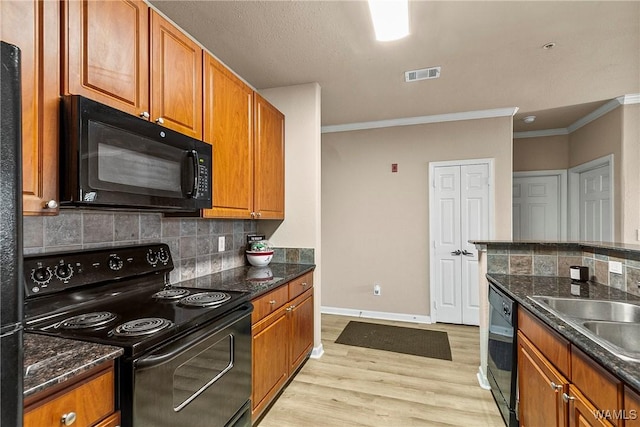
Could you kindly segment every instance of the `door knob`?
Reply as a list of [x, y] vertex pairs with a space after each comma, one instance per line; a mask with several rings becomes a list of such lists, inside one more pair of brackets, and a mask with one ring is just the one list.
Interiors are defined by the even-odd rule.
[[473, 256], [473, 253], [469, 252], [465, 250], [462, 250], [462, 255], [469, 256]]
[[58, 207], [58, 205], [57, 201], [52, 199], [46, 202], [45, 201], [44, 208], [49, 209], [54, 209]]
[[455, 250], [457, 251], [451, 252], [451, 255], [458, 256], [462, 254], [463, 253], [459, 250]]

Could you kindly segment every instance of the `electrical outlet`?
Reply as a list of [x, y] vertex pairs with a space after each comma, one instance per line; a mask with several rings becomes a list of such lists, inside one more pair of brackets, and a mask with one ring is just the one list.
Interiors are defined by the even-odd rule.
[[218, 252], [224, 252], [225, 250], [225, 236], [219, 236], [218, 239]]
[[609, 272], [617, 274], [622, 274], [622, 263], [617, 261], [609, 261]]
[[381, 294], [381, 286], [378, 284], [374, 284], [374, 288], [373, 292], [374, 296], [380, 296]]

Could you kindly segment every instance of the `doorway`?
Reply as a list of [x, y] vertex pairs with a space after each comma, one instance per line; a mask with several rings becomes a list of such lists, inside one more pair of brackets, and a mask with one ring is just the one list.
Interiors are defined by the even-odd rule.
[[475, 246], [469, 240], [490, 238], [491, 234], [493, 195], [493, 161], [489, 159], [430, 163], [430, 279], [431, 317], [433, 321], [460, 324], [479, 325], [479, 303], [480, 299], [478, 277], [478, 254]]
[[544, 171], [514, 172], [513, 177], [513, 232], [512, 239], [517, 240], [551, 240], [566, 239], [567, 233], [566, 227], [567, 207], [567, 170], [542, 170]]
[[569, 169], [570, 213], [570, 231], [571, 239], [586, 241], [613, 241], [614, 232], [614, 159], [612, 154]]

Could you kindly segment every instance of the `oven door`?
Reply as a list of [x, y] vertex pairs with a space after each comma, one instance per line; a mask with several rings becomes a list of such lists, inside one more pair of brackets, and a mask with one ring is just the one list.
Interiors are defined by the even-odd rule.
[[136, 427], [165, 427], [186, 426], [195, 427], [228, 426], [232, 420], [246, 420], [247, 416], [241, 417], [251, 396], [251, 317], [252, 305], [247, 304], [227, 315], [222, 319], [203, 327], [195, 332], [135, 360], [133, 364], [133, 376], [132, 425]]
[[187, 136], [88, 99], [76, 95], [64, 97], [65, 127], [63, 170], [67, 175], [63, 180], [64, 193], [62, 203], [82, 205], [148, 208], [160, 208], [168, 210], [189, 210], [211, 207], [211, 146]]

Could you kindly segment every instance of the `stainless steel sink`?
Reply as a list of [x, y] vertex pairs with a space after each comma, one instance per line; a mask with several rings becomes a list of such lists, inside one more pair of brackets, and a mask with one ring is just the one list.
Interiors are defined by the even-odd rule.
[[573, 298], [564, 298], [544, 296], [534, 296], [530, 298], [540, 304], [547, 307], [558, 314], [579, 319], [603, 321], [624, 322], [640, 322], [640, 305], [625, 302], [593, 300]]
[[607, 343], [616, 348], [609, 348], [615, 353], [637, 361], [640, 357], [640, 324], [630, 323], [591, 321], [587, 321], [582, 323], [585, 328], [590, 331], [598, 337], [607, 342], [600, 344], [607, 347]]
[[582, 332], [587, 336], [619, 357], [627, 360], [640, 361], [640, 305], [632, 303], [617, 301], [590, 300], [575, 298], [565, 298], [545, 296], [533, 296], [529, 298], [541, 306], [552, 312]]

